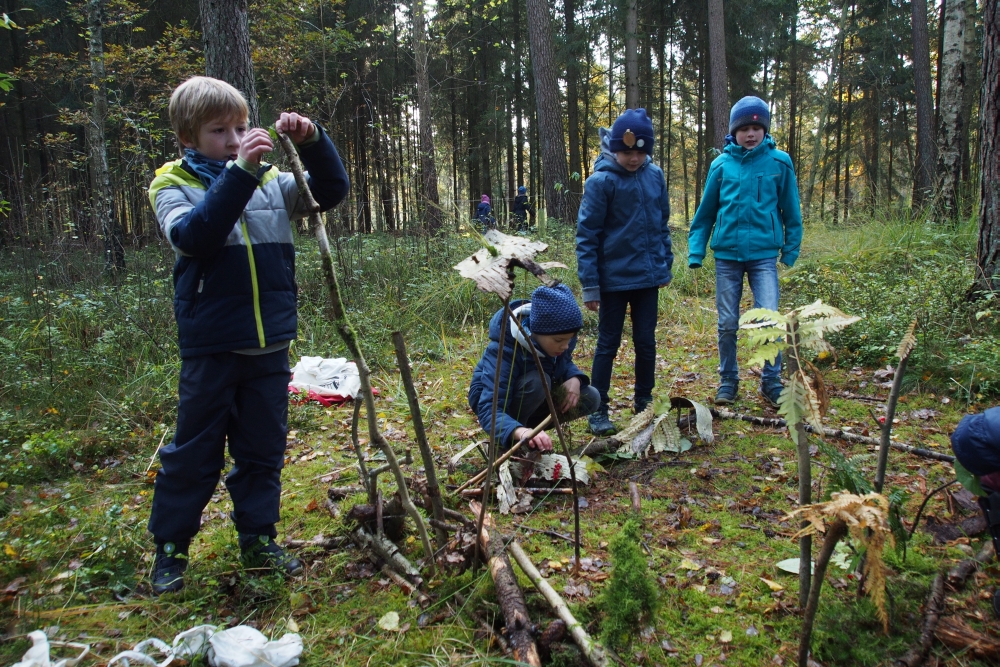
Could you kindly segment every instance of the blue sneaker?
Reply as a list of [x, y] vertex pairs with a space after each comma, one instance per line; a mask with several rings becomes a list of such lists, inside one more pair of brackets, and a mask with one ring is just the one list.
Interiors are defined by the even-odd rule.
[[729, 405], [735, 402], [738, 392], [738, 383], [725, 382], [719, 386], [714, 401], [714, 405]]
[[297, 576], [303, 572], [303, 566], [300, 560], [285, 552], [273, 539], [266, 535], [248, 535], [240, 534], [238, 541], [241, 552], [241, 559], [245, 567], [266, 569], [280, 572], [286, 576]]
[[778, 408], [778, 400], [784, 388], [780, 380], [776, 380], [766, 385], [762, 384], [759, 389], [760, 394], [771, 407]]
[[188, 548], [187, 544], [179, 545], [171, 542], [157, 544], [151, 583], [152, 591], [155, 596], [159, 596], [165, 593], [176, 592], [184, 588], [184, 573], [188, 565]]
[[639, 414], [643, 413], [649, 406], [652, 402], [652, 397], [650, 396], [648, 397], [635, 397], [634, 402], [634, 413]]
[[602, 405], [598, 410], [588, 416], [588, 422], [591, 433], [600, 437], [608, 437], [617, 433], [617, 429], [608, 417], [608, 405]]

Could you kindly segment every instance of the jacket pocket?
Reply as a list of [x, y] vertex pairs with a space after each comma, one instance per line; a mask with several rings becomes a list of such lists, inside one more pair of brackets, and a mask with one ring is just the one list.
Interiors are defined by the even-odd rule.
[[780, 249], [784, 244], [784, 235], [782, 226], [778, 220], [777, 214], [775, 212], [771, 212], [772, 233], [774, 244]]

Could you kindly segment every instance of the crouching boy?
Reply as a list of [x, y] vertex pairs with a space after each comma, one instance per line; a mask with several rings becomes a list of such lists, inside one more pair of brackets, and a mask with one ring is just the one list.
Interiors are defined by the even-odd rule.
[[[502, 351], [500, 347], [500, 331], [505, 312], [502, 308], [491, 319], [489, 330], [490, 341], [474, 371], [468, 395], [469, 406], [476, 412], [481, 427], [489, 435], [493, 429], [494, 386], [498, 385], [495, 436], [500, 449], [506, 450], [528, 434], [549, 415], [544, 387], [551, 388], [559, 422], [567, 422], [591, 413], [600, 405], [600, 396], [572, 360], [578, 332], [583, 326], [582, 313], [570, 289], [562, 284], [552, 287], [542, 286], [533, 291], [531, 301], [519, 300], [511, 303], [511, 309], [528, 335], [526, 339], [515, 322], [508, 321]], [[528, 441], [527, 447], [541, 451], [552, 451], [552, 438], [543, 430]], [[544, 372], [539, 373], [529, 346], [535, 346]]]
[[[175, 252], [174, 301], [181, 360], [177, 425], [174, 440], [161, 449], [149, 524], [156, 546], [151, 588], [156, 595], [182, 589], [190, 542], [200, 528], [202, 512], [217, 487], [225, 461], [225, 444], [235, 464], [224, 480], [234, 506], [232, 515], [244, 564], [295, 575], [302, 571], [302, 564], [275, 544], [287, 426], [288, 349], [297, 332], [295, 253], [290, 221], [306, 212], [293, 177], [260, 160], [273, 146], [267, 130], [247, 127], [248, 107], [241, 93], [227, 83], [207, 77], [195, 77], [182, 83], [170, 97], [169, 116], [184, 156], [159, 168], [148, 192], [162, 230]], [[275, 126], [293, 140], [309, 173], [309, 188], [324, 211], [345, 198], [350, 183], [334, 145], [321, 128], [296, 113], [282, 113]]]

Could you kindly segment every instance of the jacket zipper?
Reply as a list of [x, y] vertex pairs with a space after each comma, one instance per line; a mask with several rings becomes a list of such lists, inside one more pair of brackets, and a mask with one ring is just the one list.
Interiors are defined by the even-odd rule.
[[253, 300], [254, 312], [259, 344], [261, 348], [266, 347], [266, 341], [261, 313], [260, 302], [259, 288], [255, 263], [252, 246], [247, 227], [245, 217], [241, 216], [240, 220], [241, 224], [241, 228], [247, 250], [251, 277]]

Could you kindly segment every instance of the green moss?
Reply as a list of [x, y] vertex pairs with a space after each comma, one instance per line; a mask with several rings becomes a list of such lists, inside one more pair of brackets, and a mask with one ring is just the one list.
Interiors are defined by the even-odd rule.
[[656, 585], [648, 574], [649, 570], [646, 560], [639, 547], [639, 527], [636, 521], [628, 520], [610, 545], [613, 565], [613, 571], [608, 585], [598, 603], [605, 615], [602, 626], [604, 642], [614, 647], [625, 647], [641, 624], [650, 620], [655, 614], [659, 606]]

